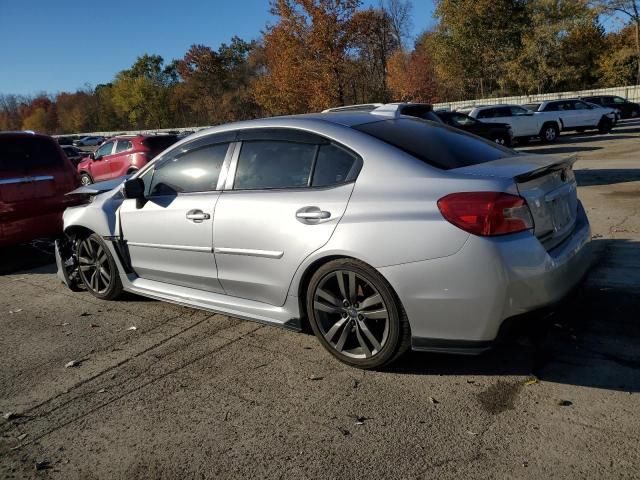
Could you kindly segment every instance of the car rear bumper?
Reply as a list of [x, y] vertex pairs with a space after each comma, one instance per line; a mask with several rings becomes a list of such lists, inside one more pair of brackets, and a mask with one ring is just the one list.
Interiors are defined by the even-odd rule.
[[501, 326], [506, 319], [519, 316], [557, 303], [579, 284], [591, 265], [590, 227], [584, 210], [580, 204], [576, 225], [572, 234], [554, 249], [547, 251], [538, 240], [528, 232], [501, 237], [485, 238], [471, 235], [461, 250], [453, 255], [438, 259], [380, 268], [381, 272], [396, 290], [408, 315], [412, 332], [413, 349], [462, 353], [478, 353], [489, 348], [497, 336]]

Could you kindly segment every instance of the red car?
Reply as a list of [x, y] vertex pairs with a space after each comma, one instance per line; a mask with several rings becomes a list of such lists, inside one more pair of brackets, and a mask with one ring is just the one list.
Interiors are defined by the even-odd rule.
[[79, 203], [77, 198], [65, 197], [66, 193], [77, 188], [79, 183], [76, 169], [52, 137], [23, 132], [0, 133], [0, 247], [28, 242], [37, 238], [58, 236], [62, 231], [62, 213], [66, 207]]
[[135, 136], [118, 136], [111, 138], [100, 146], [94, 153], [85, 158], [79, 163], [77, 168], [82, 185], [111, 179], [130, 174], [141, 168], [162, 151], [177, 141], [177, 137], [173, 135], [139, 135]]

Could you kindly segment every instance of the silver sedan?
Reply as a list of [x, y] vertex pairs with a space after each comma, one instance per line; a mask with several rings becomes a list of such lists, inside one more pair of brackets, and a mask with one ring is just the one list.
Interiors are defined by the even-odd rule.
[[68, 209], [64, 215], [65, 237], [57, 242], [59, 277], [73, 289], [85, 289], [100, 299], [116, 299], [123, 290], [157, 299], [298, 330], [309, 325], [323, 346], [339, 360], [360, 368], [376, 368], [391, 362], [409, 349], [478, 354], [491, 346], [505, 320], [557, 302], [581, 280], [589, 266], [590, 225], [577, 196], [572, 157], [525, 155], [443, 125], [402, 115], [392, 104], [367, 112], [338, 112], [256, 120], [211, 128], [188, 137], [166, 150], [130, 179], [80, 188], [76, 193], [90, 194], [88, 204]]

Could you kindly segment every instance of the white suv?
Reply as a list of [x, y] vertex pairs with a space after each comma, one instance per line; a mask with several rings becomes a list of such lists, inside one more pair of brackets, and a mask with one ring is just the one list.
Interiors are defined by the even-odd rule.
[[537, 115], [532, 111], [517, 105], [493, 105], [491, 106], [478, 106], [474, 107], [469, 110], [459, 110], [459, 112], [464, 113], [480, 121], [486, 121], [494, 123], [504, 123], [510, 125], [515, 140], [527, 140], [532, 137], [538, 137], [547, 142], [552, 142], [556, 140], [563, 127], [558, 120], [552, 117], [548, 118], [544, 116]]
[[616, 119], [615, 111], [609, 108], [602, 107], [576, 99], [566, 99], [564, 100], [554, 100], [525, 105], [529, 109], [537, 115], [541, 115], [547, 119], [551, 118], [556, 120], [561, 124], [562, 130], [573, 130], [581, 132], [588, 129], [596, 129], [603, 133], [608, 133], [612, 128]]

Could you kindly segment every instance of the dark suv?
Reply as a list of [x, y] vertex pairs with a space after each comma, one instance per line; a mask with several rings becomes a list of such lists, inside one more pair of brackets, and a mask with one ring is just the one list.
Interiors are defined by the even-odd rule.
[[77, 167], [81, 183], [85, 185], [100, 181], [108, 180], [130, 174], [140, 169], [158, 154], [177, 141], [177, 135], [139, 135], [135, 136], [118, 136], [111, 138], [104, 143], [93, 153], [81, 161]]
[[637, 103], [631, 102], [619, 96], [613, 96], [604, 95], [600, 96], [591, 96], [581, 97], [581, 99], [587, 102], [619, 110], [621, 118], [634, 118], [640, 116], [640, 105]]
[[511, 127], [505, 123], [486, 123], [475, 119], [469, 116], [459, 112], [437, 111], [436, 115], [446, 124], [465, 131], [482, 137], [502, 145], [510, 146], [513, 139], [513, 133]]

